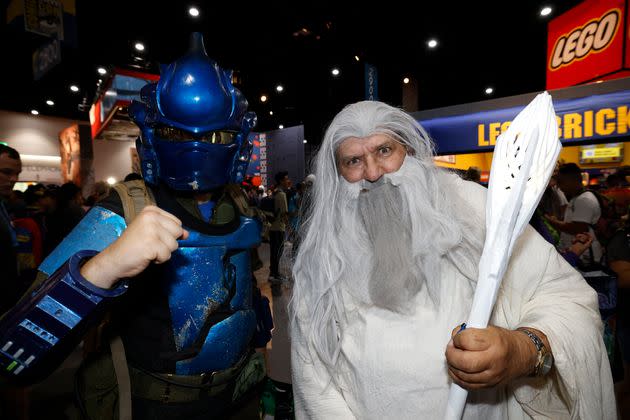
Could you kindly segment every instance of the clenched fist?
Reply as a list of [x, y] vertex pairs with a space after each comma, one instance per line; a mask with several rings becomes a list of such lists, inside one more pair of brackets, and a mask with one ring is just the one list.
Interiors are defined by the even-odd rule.
[[170, 259], [171, 253], [178, 248], [177, 239], [184, 239], [188, 238], [188, 232], [183, 228], [180, 220], [171, 214], [154, 206], [146, 206], [117, 240], [87, 262], [81, 269], [81, 275], [96, 286], [109, 289], [120, 279], [135, 276], [144, 271], [150, 263], [162, 263]]
[[[532, 372], [537, 360], [537, 349], [529, 337], [521, 331], [516, 331], [490, 326], [483, 329], [470, 328], [459, 332], [460, 327], [454, 328], [452, 339], [447, 345], [446, 356], [450, 376], [455, 383], [468, 390], [491, 387], [506, 384], [513, 380], [527, 375]], [[548, 349], [550, 349], [546, 336], [540, 331], [528, 328], [539, 336], [543, 341]]]

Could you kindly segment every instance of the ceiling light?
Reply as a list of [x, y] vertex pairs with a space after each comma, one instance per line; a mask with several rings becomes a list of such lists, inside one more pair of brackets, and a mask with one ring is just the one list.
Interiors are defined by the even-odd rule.
[[489, 87], [485, 89], [485, 93], [489, 95], [493, 93], [493, 88], [491, 87]]
[[338, 76], [340, 74], [340, 70], [336, 68], [333, 68], [331, 72], [333, 76]]
[[308, 143], [306, 139], [304, 139], [303, 142], [304, 144]]
[[264, 103], [265, 102], [266, 102], [268, 98], [267, 97], [266, 95], [261, 95], [260, 100], [260, 101]]
[[360, 56], [356, 55], [354, 57], [357, 62], [360, 61], [359, 57]]
[[107, 90], [105, 93], [106, 96], [117, 96], [117, 92], [114, 90]]
[[435, 39], [430, 39], [427, 43], [428, 47], [430, 48], [434, 48], [438, 45], [438, 41]]
[[277, 85], [276, 87], [276, 91], [278, 92], [282, 92], [284, 89], [282, 85]]
[[32, 111], [31, 109], [31, 114], [34, 115], [39, 115], [39, 112], [37, 110], [33, 109]]
[[77, 92], [79, 91], [79, 87], [75, 85], [71, 85], [70, 88], [71, 91], [73, 92]]
[[273, 111], [270, 110], [269, 113], [269, 115], [273, 116], [271, 115], [273, 115]]
[[116, 183], [116, 179], [113, 177], [108, 177], [106, 181], [109, 185], [114, 185]]
[[100, 66], [97, 70], [100, 75], [104, 75], [108, 72], [107, 71], [105, 68], [101, 67]]
[[190, 9], [189, 7], [188, 13], [193, 17], [198, 17], [200, 13], [198, 9], [195, 7], [191, 7]]
[[544, 16], [548, 16], [552, 12], [552, 8], [547, 6], [543, 8], [542, 8], [540, 12], [540, 15], [544, 17]]
[[595, 81], [594, 83], [598, 84], [603, 82], [604, 81], [600, 79], [600, 80]]
[[283, 129], [284, 127], [284, 125], [280, 124], [278, 127], [279, 129]]
[[134, 46], [136, 50], [140, 51], [144, 51], [145, 47], [142, 43], [138, 42], [134, 45]]
[[46, 104], [50, 106], [54, 106], [54, 101], [53, 101], [49, 99], [49, 100], [46, 101]]
[[405, 84], [408, 84], [410, 81], [411, 80], [407, 77], [406, 76], [403, 80], [404, 85]]

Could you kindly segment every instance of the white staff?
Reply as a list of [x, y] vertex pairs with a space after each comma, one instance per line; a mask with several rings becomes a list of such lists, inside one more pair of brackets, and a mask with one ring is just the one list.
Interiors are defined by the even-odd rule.
[[[467, 325], [473, 328], [486, 328], [494, 306], [499, 288], [515, 243], [529, 221], [548, 183], [556, 163], [561, 147], [558, 137], [558, 128], [551, 98], [549, 93], [545, 92], [538, 95], [513, 121], [506, 132], [500, 135], [495, 146], [487, 196], [486, 211], [486, 237], [479, 265], [478, 281]], [[450, 390], [445, 420], [461, 420], [467, 397], [467, 391], [453, 382]]]

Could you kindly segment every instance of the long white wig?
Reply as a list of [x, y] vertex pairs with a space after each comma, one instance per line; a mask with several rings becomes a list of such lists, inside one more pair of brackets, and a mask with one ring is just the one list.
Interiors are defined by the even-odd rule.
[[360, 218], [355, 214], [345, 217], [348, 212], [348, 183], [339, 175], [336, 152], [340, 144], [350, 137], [363, 138], [378, 134], [389, 136], [405, 146], [408, 153], [406, 160], [416, 168], [414, 177], [402, 191], [410, 213], [410, 225], [413, 260], [420, 266], [429, 295], [434, 304], [439, 304], [440, 266], [445, 257], [459, 266], [465, 265], [466, 276], [473, 282], [476, 278], [475, 265], [479, 255], [471, 255], [471, 249], [481, 250], [481, 242], [472, 243], [467, 234], [465, 224], [456, 214], [439, 182], [440, 169], [433, 162], [433, 145], [427, 133], [411, 116], [401, 110], [376, 101], [363, 101], [345, 107], [332, 121], [325, 135], [315, 162], [316, 181], [311, 190], [309, 210], [305, 216], [300, 247], [293, 269], [294, 285], [290, 308], [292, 329], [300, 328], [307, 342], [311, 357], [318, 358], [332, 374], [339, 358], [341, 334], [340, 324], [343, 320], [345, 306], [341, 289], [342, 277], [356, 266], [348, 251], [361, 245], [348, 240], [348, 236], [343, 234], [344, 224], [353, 223], [351, 218]]

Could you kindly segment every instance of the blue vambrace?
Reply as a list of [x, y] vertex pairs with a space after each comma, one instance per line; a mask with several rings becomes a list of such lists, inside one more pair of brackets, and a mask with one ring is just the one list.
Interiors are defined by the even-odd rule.
[[87, 259], [95, 255], [98, 251], [80, 251], [72, 256], [28, 296], [24, 298], [0, 320], [0, 371], [5, 379], [22, 384], [34, 383], [46, 377], [59, 365], [82, 338], [87, 329], [102, 318], [103, 310], [111, 299], [124, 293], [128, 289], [125, 281], [119, 282], [114, 289], [102, 289], [87, 281], [80, 273], [81, 264]]

